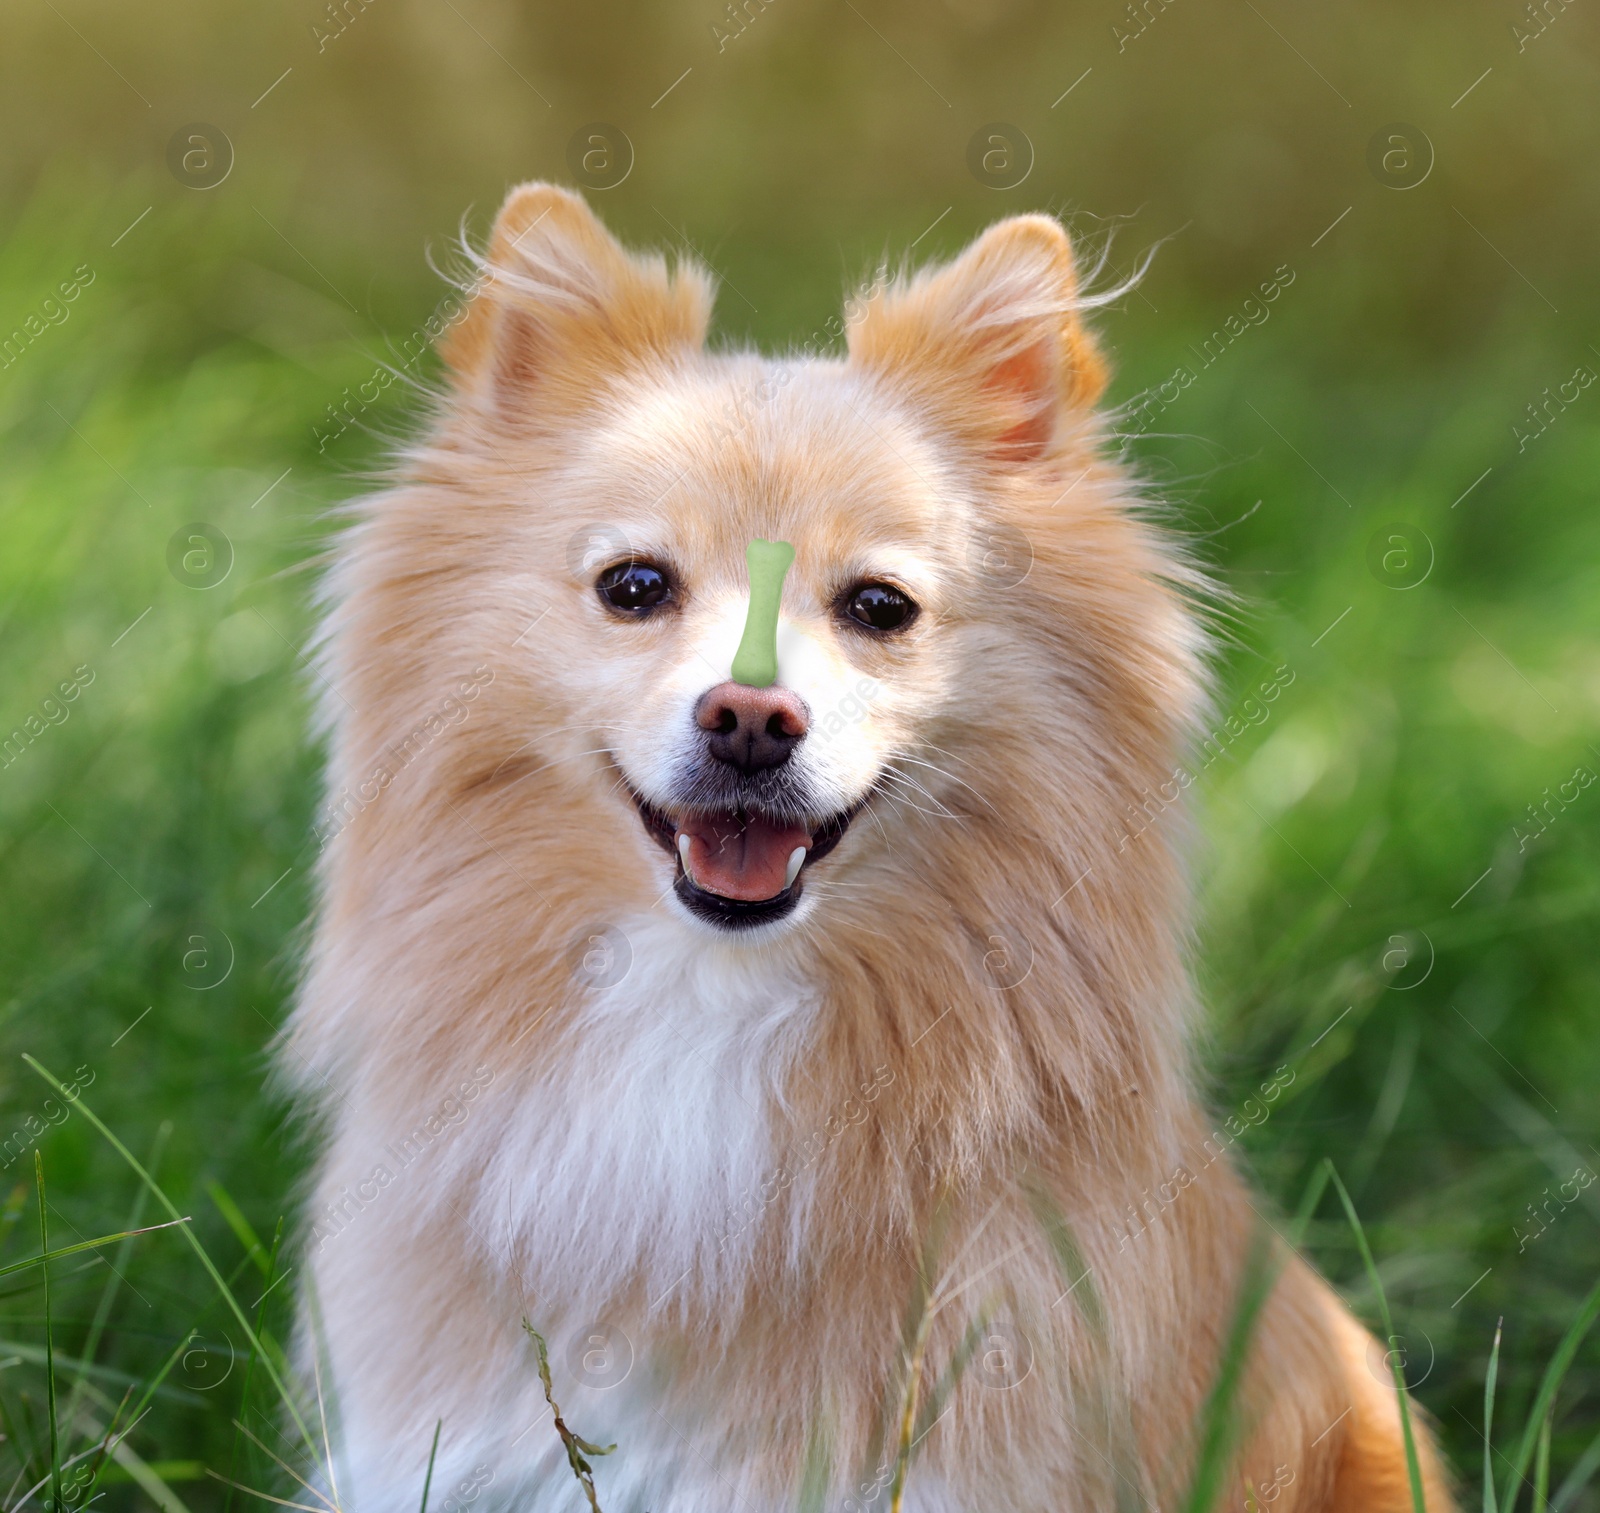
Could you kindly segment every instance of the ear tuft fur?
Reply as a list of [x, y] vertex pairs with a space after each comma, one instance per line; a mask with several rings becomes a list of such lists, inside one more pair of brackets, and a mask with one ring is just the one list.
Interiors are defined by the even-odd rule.
[[629, 253], [608, 232], [578, 193], [535, 181], [513, 188], [499, 212], [485, 253], [475, 257], [468, 312], [443, 338], [440, 351], [462, 389], [486, 391], [500, 408], [518, 411], [561, 406], [630, 364], [698, 349], [704, 341], [713, 302], [713, 280], [697, 263], [681, 262], [671, 270], [661, 255]]
[[1081, 318], [1081, 304], [1069, 238], [1057, 220], [1036, 214], [1010, 218], [992, 227], [952, 263], [924, 270], [891, 286], [850, 334], [850, 360], [915, 390], [989, 463], [1006, 468], [1033, 462], [1047, 451], [1067, 412], [1088, 410], [1103, 391], [1107, 377], [1105, 362]]

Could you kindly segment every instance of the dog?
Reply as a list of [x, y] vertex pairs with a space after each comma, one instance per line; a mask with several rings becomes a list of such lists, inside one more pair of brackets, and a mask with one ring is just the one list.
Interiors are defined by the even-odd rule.
[[[1066, 231], [1048, 215], [1004, 219], [948, 264], [873, 278], [834, 323], [848, 354], [708, 352], [713, 281], [698, 264], [625, 251], [575, 193], [534, 182], [510, 192], [441, 349], [444, 373], [431, 420], [332, 549], [317, 666], [329, 755], [317, 926], [281, 1058], [321, 1130], [303, 1259], [301, 1356], [333, 1419], [329, 1484], [352, 1513], [412, 1510], [429, 1476], [435, 1508], [569, 1509], [591, 1494], [611, 1513], [776, 1513], [776, 1509], [1073, 1510], [1175, 1506], [1191, 1484], [1228, 1341], [1247, 1340], [1214, 1506], [1375, 1513], [1412, 1507], [1406, 1426], [1385, 1355], [1323, 1280], [1262, 1226], [1195, 1090], [1179, 762], [1207, 714], [1206, 580], [1113, 454], [1102, 360]], [[767, 686], [730, 676], [752, 597], [745, 556], [754, 539], [792, 545]], [[1442, 1460], [1413, 1406], [1414, 1469], [1433, 1513], [1452, 1506]]]

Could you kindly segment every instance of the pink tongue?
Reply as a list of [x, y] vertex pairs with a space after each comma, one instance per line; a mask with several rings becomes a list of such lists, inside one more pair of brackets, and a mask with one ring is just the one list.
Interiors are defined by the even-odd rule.
[[754, 902], [770, 899], [784, 891], [788, 860], [797, 847], [811, 847], [812, 833], [801, 826], [785, 826], [760, 818], [739, 819], [730, 815], [685, 821], [677, 833], [690, 837], [689, 868], [693, 881], [701, 888], [731, 899]]

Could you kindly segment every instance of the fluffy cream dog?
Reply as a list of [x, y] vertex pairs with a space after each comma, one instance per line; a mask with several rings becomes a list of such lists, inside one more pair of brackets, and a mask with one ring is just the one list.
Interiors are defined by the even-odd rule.
[[[1203, 708], [1203, 634], [1189, 605], [1201, 585], [1104, 448], [1094, 405], [1105, 383], [1062, 227], [1041, 215], [1003, 221], [952, 264], [872, 286], [850, 308], [848, 358], [707, 353], [712, 287], [702, 270], [625, 253], [574, 194], [532, 183], [506, 200], [465, 315], [443, 343], [450, 381], [434, 422], [337, 547], [321, 661], [331, 750], [322, 901], [311, 964], [283, 1057], [325, 1124], [308, 1250], [307, 1327], [337, 1406], [336, 1481], [354, 1513], [415, 1509], [436, 1422], [443, 1420], [432, 1505], [564, 1510], [582, 1505], [541, 1392], [524, 1316], [550, 1340], [557, 1400], [577, 1433], [618, 1448], [595, 1466], [608, 1513], [856, 1508], [887, 1500], [911, 1357], [919, 1388], [906, 1507], [923, 1513], [1170, 1506], [1181, 1495], [1257, 1224], [1244, 1188], [1214, 1144], [1191, 1082], [1184, 880], [1166, 818], [1132, 835], [1142, 799], [1171, 777]], [[1237, 1411], [1244, 1430], [1218, 1506], [1270, 1490], [1275, 1509], [1378, 1513], [1410, 1507], [1397, 1402], [1375, 1343], [1302, 1261], [1281, 1253]], [[729, 681], [748, 601], [744, 551], [756, 537], [793, 543], [770, 689]], [[1430, 1509], [1449, 1507], [1435, 1452], [1418, 1427]], [[948, 1400], [936, 1383], [971, 1352]]]

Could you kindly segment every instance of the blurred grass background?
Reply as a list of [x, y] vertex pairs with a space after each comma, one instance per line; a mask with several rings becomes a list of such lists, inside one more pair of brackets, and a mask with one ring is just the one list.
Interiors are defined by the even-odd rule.
[[[266, 1244], [292, 1204], [302, 1157], [282, 1108], [263, 1092], [264, 1048], [283, 1015], [303, 937], [317, 756], [307, 737], [308, 574], [328, 506], [358, 489], [410, 418], [398, 383], [322, 453], [313, 432], [326, 407], [394, 356], [446, 292], [432, 271], [462, 224], [480, 236], [508, 184], [534, 175], [572, 182], [568, 142], [589, 122], [619, 127], [635, 153], [629, 177], [590, 198], [626, 240], [697, 249], [721, 273], [720, 339], [782, 347], [822, 329], [847, 285], [882, 257], [948, 255], [997, 215], [1042, 207], [1061, 213], [1113, 277], [1160, 243], [1146, 280], [1099, 321], [1128, 404], [1187, 364], [1195, 376], [1127, 448], [1236, 601], [1219, 705], [1225, 715], [1280, 665], [1295, 681], [1202, 777], [1199, 948], [1219, 1112], [1289, 1061], [1297, 1081], [1243, 1145], [1267, 1197], [1291, 1211], [1317, 1160], [1334, 1157], [1368, 1223], [1412, 1380], [1460, 1466], [1476, 1465], [1484, 1364], [1502, 1316], [1501, 1413], [1519, 1424], [1542, 1366], [1596, 1272], [1600, 1186], [1565, 1201], [1558, 1184], [1600, 1166], [1600, 1014], [1595, 951], [1600, 798], [1570, 780], [1600, 767], [1600, 391], [1558, 397], [1579, 366], [1600, 373], [1597, 13], [1551, 0], [1541, 31], [1510, 3], [1312, 6], [1295, 0], [1166, 0], [1053, 7], [1040, 0], [748, 0], [743, 31], [709, 3], [537, 7], [473, 0], [349, 0], [338, 32], [318, 6], [17, 0], [0, 55], [0, 337], [45, 311], [0, 378], [0, 724], [35, 733], [0, 772], [0, 1130], [8, 1181], [31, 1184], [32, 1148], [43, 1150], [57, 1243], [122, 1227], [136, 1197], [133, 1176], [75, 1112], [56, 1127], [21, 1053], [94, 1074], [85, 1099], [141, 1154], [163, 1139], [159, 1175], [227, 1269], [245, 1253], [205, 1186], [220, 1181]], [[91, 1386], [112, 1399], [190, 1341], [129, 1447], [167, 1475], [164, 1491], [107, 1481], [109, 1502], [220, 1507], [244, 1378], [240, 1339], [178, 1236], [56, 1269], [56, 1347], [74, 1358], [114, 1280]], [[5, 1284], [0, 1386], [17, 1494], [38, 1475], [43, 1438], [42, 1299], [36, 1272]], [[1557, 1484], [1600, 1431], [1600, 1349], [1582, 1349], [1553, 1425]], [[165, 167], [171, 135], [192, 121], [221, 129], [235, 164], [215, 189], [192, 189]], [[993, 189], [967, 167], [973, 133], [998, 121], [1027, 136], [1033, 164], [1020, 185]], [[1371, 1323], [1377, 1316], [1342, 1215], [1325, 1202], [1308, 1245]], [[229, 575], [201, 590], [168, 570], [169, 539], [199, 521], [232, 542]], [[1371, 139], [1397, 122], [1428, 139], [1432, 172], [1402, 189], [1368, 165]], [[1286, 266], [1293, 283], [1203, 372], [1195, 350]], [[33, 1247], [31, 1189], [20, 1186], [0, 1217], [12, 1257]], [[1513, 430], [1550, 389], [1547, 430], [1525, 442]], [[59, 325], [42, 302], [90, 270]], [[93, 674], [70, 703], [46, 704], [83, 667]], [[272, 1471], [241, 1452], [238, 1473], [265, 1487]], [[1397, 527], [1415, 566], [1382, 562]]]

